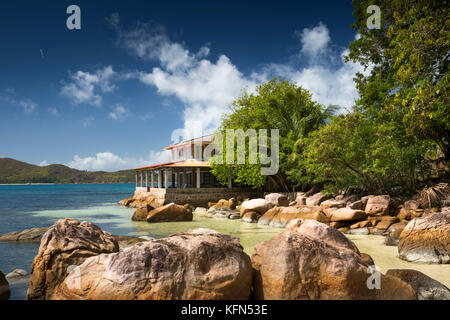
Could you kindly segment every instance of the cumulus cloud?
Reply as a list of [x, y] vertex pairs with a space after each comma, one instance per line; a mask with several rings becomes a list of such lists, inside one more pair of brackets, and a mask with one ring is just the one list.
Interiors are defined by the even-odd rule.
[[309, 57], [313, 57], [322, 54], [326, 53], [331, 39], [329, 33], [329, 31], [325, 24], [319, 22], [318, 26], [311, 28], [304, 28], [301, 32], [297, 31], [296, 34], [300, 39], [302, 45], [301, 52], [305, 55]]
[[261, 66], [251, 74], [245, 75], [233, 64], [229, 57], [220, 54], [216, 61], [208, 58], [210, 50], [209, 45], [202, 47], [196, 54], [189, 51], [184, 44], [174, 42], [170, 40], [165, 29], [157, 23], [140, 23], [129, 29], [125, 29], [120, 23], [119, 14], [115, 14], [108, 20], [118, 35], [118, 45], [144, 60], [153, 60], [159, 62], [159, 66], [149, 71], [136, 72], [136, 76], [142, 83], [156, 88], [158, 93], [163, 96], [174, 96], [184, 103], [184, 137], [189, 138], [198, 134], [197, 128], [202, 127], [202, 134], [211, 132], [218, 127], [222, 115], [227, 112], [232, 101], [241, 94], [243, 87], [250, 93], [260, 83], [274, 76], [289, 79], [309, 90], [315, 100], [325, 105], [338, 105], [342, 108], [350, 108], [358, 96], [353, 79], [357, 72], [365, 72], [361, 66], [350, 62], [346, 63], [343, 58], [347, 51], [343, 47], [340, 51], [332, 50], [330, 33], [326, 25], [321, 22], [316, 26], [304, 29], [296, 32], [301, 45], [299, 52], [282, 64], [268, 64]]
[[15, 92], [13, 88], [8, 88], [2, 93], [0, 93], [0, 101], [3, 101], [13, 106], [20, 107], [22, 108], [25, 114], [30, 114], [34, 112], [38, 107], [38, 104], [32, 100], [27, 98], [18, 99], [14, 96]]
[[75, 155], [72, 161], [66, 164], [68, 166], [79, 170], [98, 171], [114, 171], [146, 166], [153, 164], [162, 163], [170, 161], [170, 151], [158, 151], [160, 152], [150, 151], [147, 157], [136, 158], [132, 157], [122, 157], [110, 152], [99, 152], [94, 156], [80, 157], [79, 155]]
[[75, 104], [86, 103], [96, 106], [100, 106], [102, 103], [102, 94], [113, 91], [116, 87], [112, 82], [116, 74], [116, 73], [111, 66], [107, 66], [92, 73], [79, 70], [73, 74], [70, 75], [70, 82], [64, 82], [60, 92], [64, 96], [70, 98]]
[[123, 106], [119, 104], [117, 104], [113, 109], [113, 111], [109, 113], [109, 117], [117, 121], [121, 121], [128, 117], [131, 113], [128, 109]]

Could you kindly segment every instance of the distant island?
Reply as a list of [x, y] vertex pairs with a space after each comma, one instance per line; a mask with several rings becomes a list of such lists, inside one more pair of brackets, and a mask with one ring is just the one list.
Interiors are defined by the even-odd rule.
[[60, 164], [53, 164], [46, 166], [41, 166], [35, 165], [9, 158], [0, 158], [0, 184], [48, 183], [121, 183], [132, 182], [135, 178], [135, 174], [133, 170], [123, 170], [114, 172], [96, 171], [93, 172], [74, 169]]

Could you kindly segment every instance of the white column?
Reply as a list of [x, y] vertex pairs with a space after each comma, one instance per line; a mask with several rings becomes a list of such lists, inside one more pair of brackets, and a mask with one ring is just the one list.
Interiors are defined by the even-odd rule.
[[196, 168], [196, 188], [200, 188], [200, 168]]
[[228, 188], [232, 188], [232, 181], [231, 177], [229, 177], [228, 184]]
[[141, 170], [140, 173], [140, 187], [143, 187], [143, 175]]
[[136, 180], [136, 189], [138, 186], [138, 173], [136, 170], [135, 174]]
[[167, 189], [168, 187], [168, 179], [169, 181], [168, 176], [168, 170], [166, 170], [168, 169], [164, 170], [164, 188]]
[[146, 178], [146, 183], [145, 185], [148, 189], [149, 184], [148, 186], [148, 171], [147, 169], [145, 174]]
[[[179, 175], [177, 171], [174, 171], [174, 181], [176, 184], [176, 188], [179, 188]], [[175, 187], [174, 184], [173, 182], [173, 187]]]
[[154, 170], [151, 170], [151, 186], [149, 187], [154, 188]]
[[158, 171], [158, 188], [162, 188], [162, 171], [160, 168]]

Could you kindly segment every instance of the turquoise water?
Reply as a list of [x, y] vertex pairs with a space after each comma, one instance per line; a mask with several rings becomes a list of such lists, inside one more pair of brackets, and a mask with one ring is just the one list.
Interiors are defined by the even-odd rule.
[[[100, 184], [98, 185], [0, 185], [0, 234], [36, 227], [47, 227], [53, 224], [58, 219], [68, 217], [94, 222], [102, 228], [115, 234], [128, 234], [134, 232], [134, 227], [129, 223], [124, 222], [129, 219], [132, 210], [120, 207], [115, 203], [120, 199], [130, 196], [134, 191], [134, 184]], [[15, 269], [24, 269], [30, 272], [30, 267], [40, 244], [24, 243], [0, 243], [0, 271], [6, 274]], [[11, 299], [24, 299], [28, 284], [26, 280], [19, 283], [11, 283], [12, 293]]]
[[[247, 253], [251, 254], [255, 244], [269, 239], [283, 230], [255, 224], [244, 223], [239, 220], [235, 220], [211, 218], [194, 215], [193, 221], [185, 222], [151, 223], [130, 221], [134, 210], [117, 205], [117, 201], [133, 195], [135, 184], [109, 184], [91, 185], [0, 185], [0, 234], [36, 227], [48, 227], [60, 218], [74, 218], [80, 221], [88, 221], [99, 225], [102, 229], [117, 235], [149, 236], [158, 238], [200, 227], [209, 228], [239, 237], [242, 245]], [[24, 269], [30, 272], [30, 267], [40, 244], [16, 243], [0, 243], [0, 271], [6, 274], [15, 269]], [[11, 283], [12, 299], [25, 299], [28, 283], [27, 278], [20, 283]]]

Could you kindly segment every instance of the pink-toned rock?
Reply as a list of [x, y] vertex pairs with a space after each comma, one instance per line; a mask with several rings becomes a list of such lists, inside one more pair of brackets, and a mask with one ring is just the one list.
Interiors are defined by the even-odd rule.
[[242, 218], [242, 221], [250, 223], [257, 223], [259, 219], [261, 216], [260, 214], [254, 211], [247, 211]]
[[311, 196], [306, 199], [306, 205], [311, 206], [317, 206], [319, 205], [324, 201], [330, 198], [330, 196], [319, 192], [320, 193], [315, 193], [315, 194]]
[[419, 201], [415, 200], [407, 200], [403, 205], [403, 207], [407, 210], [416, 210], [420, 208], [420, 204]]
[[400, 235], [398, 247], [399, 257], [407, 261], [414, 262], [429, 263], [446, 264], [450, 263], [450, 213], [435, 213], [425, 217], [415, 219], [409, 222]]
[[88, 259], [81, 265], [70, 273], [52, 297], [52, 299], [66, 299], [75, 300], [79, 299], [110, 300], [206, 300], [221, 299], [232, 300], [249, 299], [252, 287], [252, 268], [249, 256], [245, 254], [238, 238], [208, 229], [196, 229], [181, 234], [139, 243], [118, 253], [102, 255]]
[[320, 205], [321, 210], [329, 217], [331, 216], [331, 211], [336, 210], [334, 209], [345, 207], [346, 205], [346, 201], [341, 199], [342, 200], [338, 200], [330, 199], [322, 202]]
[[373, 196], [368, 198], [367, 204], [365, 207], [365, 211], [368, 215], [373, 216], [389, 215], [390, 197], [387, 195], [382, 195], [380, 196]]
[[102, 230], [94, 224], [85, 221], [81, 223], [73, 219], [62, 219], [55, 222], [42, 237], [41, 244], [37, 255], [32, 264], [27, 299], [46, 299], [52, 295], [55, 288], [65, 279], [71, 268], [80, 264], [90, 257], [105, 253], [119, 252], [119, 245], [115, 238], [109, 233]]
[[363, 210], [365, 209], [365, 205], [362, 200], [357, 200], [357, 201], [349, 203], [348, 206], [350, 208], [356, 210]]
[[331, 221], [349, 221], [362, 220], [366, 219], [367, 216], [365, 212], [361, 210], [354, 210], [347, 207], [342, 207], [344, 208], [341, 208], [330, 210], [329, 214]]
[[192, 212], [183, 206], [171, 203], [164, 206], [151, 210], [148, 214], [146, 218], [146, 222], [162, 222], [183, 221], [192, 221], [193, 217]]
[[262, 215], [274, 206], [270, 201], [263, 199], [250, 199], [252, 200], [245, 201], [241, 204], [240, 209], [240, 214], [242, 218], [246, 212], [250, 211], [254, 211]]
[[341, 233], [334, 228], [313, 220], [296, 219], [289, 223], [285, 231], [268, 241], [256, 245], [252, 258], [252, 265], [255, 270], [254, 285], [254, 294], [256, 299], [292, 300], [331, 299], [336, 300], [351, 299], [415, 299], [416, 295], [411, 286], [399, 279], [380, 274], [381, 289], [370, 290], [367, 284], [369, 276], [367, 264], [368, 260], [362, 258], [356, 246]]
[[289, 206], [289, 201], [286, 195], [285, 195], [278, 193], [272, 193], [265, 196], [265, 200], [269, 201], [270, 202], [275, 206]]
[[329, 222], [329, 219], [326, 217], [318, 206], [295, 206], [291, 207], [275, 207], [267, 211], [264, 215], [259, 218], [258, 224], [265, 225], [282, 228], [286, 226], [291, 220], [298, 219], [309, 219], [316, 220], [322, 222]]

